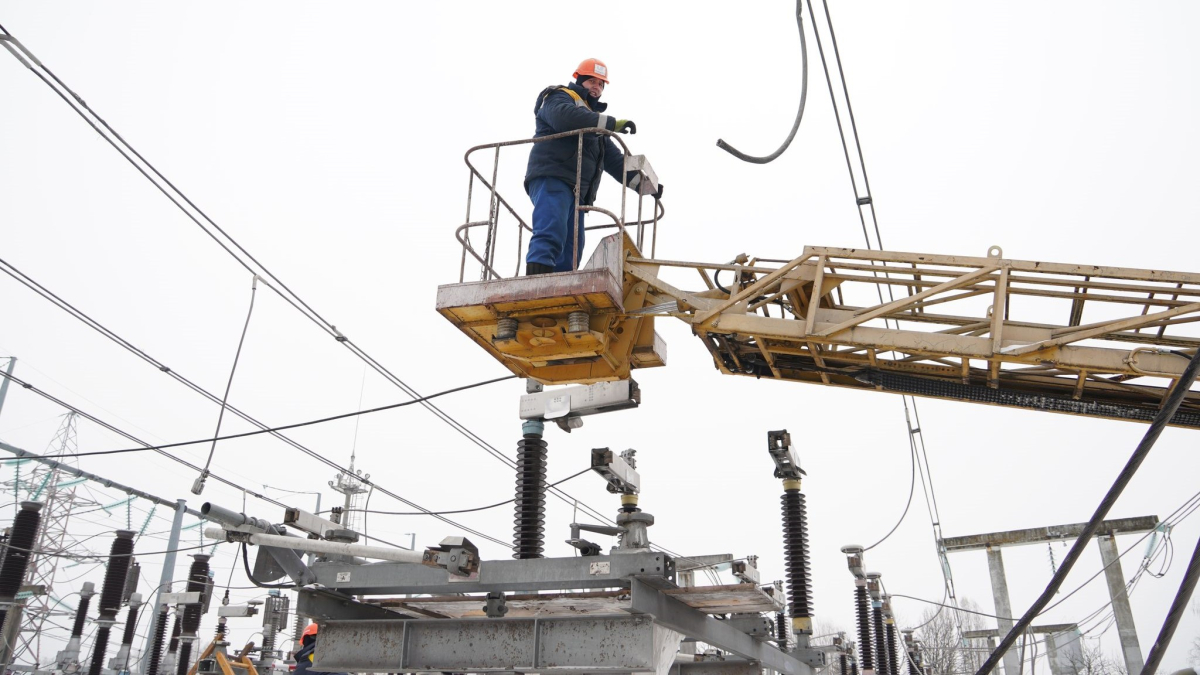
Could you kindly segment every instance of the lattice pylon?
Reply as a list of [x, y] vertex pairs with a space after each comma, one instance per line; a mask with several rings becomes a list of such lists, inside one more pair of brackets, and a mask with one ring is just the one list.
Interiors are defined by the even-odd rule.
[[[37, 464], [29, 477], [16, 486], [18, 493], [23, 487], [27, 492], [26, 499], [43, 502], [41, 526], [35, 550], [51, 553], [78, 552], [75, 541], [68, 533], [68, 522], [74, 508], [80, 504], [81, 497], [76, 495], [77, 481], [70, 475], [45, 465]], [[46, 594], [32, 596], [26, 601], [20, 634], [14, 654], [14, 662], [23, 655], [37, 665], [51, 662], [54, 656], [43, 652], [41, 637], [51, 616], [70, 616], [71, 608], [60, 605], [53, 592], [55, 576], [61, 556], [57, 555], [36, 555], [31, 558], [24, 583], [33, 586], [45, 586]], [[77, 453], [77, 415], [71, 411], [65, 415], [45, 454], [51, 458]], [[61, 460], [66, 464], [77, 463], [72, 457]], [[50, 648], [58, 643], [46, 643]]]

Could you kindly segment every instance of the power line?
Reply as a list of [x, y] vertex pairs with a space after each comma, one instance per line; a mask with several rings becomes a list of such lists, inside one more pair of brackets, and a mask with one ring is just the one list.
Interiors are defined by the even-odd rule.
[[[177, 456], [156, 448], [102, 420], [28, 384], [22, 384], [24, 388], [72, 411], [87, 419], [144, 447], [199, 472], [200, 468]], [[382, 493], [416, 509], [424, 511], [447, 524], [507, 548], [508, 543], [431, 512], [423, 507], [367, 479], [360, 479], [365, 483], [373, 485]], [[234, 488], [285, 509], [287, 505], [262, 494], [242, 487], [216, 474], [211, 474], [211, 477]], [[337, 471], [345, 473], [347, 470], [336, 463], [305, 448], [306, 452]], [[0, 443], [0, 447], [7, 445]]]
[[1002, 656], [1047, 604], [1060, 587], [1098, 527], [1152, 448], [1168, 422], [1177, 410], [1200, 369], [1200, 351], [1190, 361], [1188, 366], [1174, 385], [1151, 425], [1108, 491], [1070, 550], [1059, 569], [1041, 595], [1014, 625], [981, 666], [976, 675], [987, 675], [995, 666]]
[[912, 434], [910, 434], [910, 456], [911, 462], [910, 485], [910, 491], [903, 511], [896, 523], [884, 536], [873, 544], [863, 548], [863, 551], [869, 551], [885, 541], [895, 532], [902, 523], [906, 516], [910, 508], [915, 491], [915, 487], [917, 470], [917, 453], [915, 445], [912, 440]]
[[[48, 86], [125, 159], [191, 220], [241, 265], [261, 279], [265, 285], [390, 382], [415, 399], [421, 398], [419, 393], [346, 336], [310, 306], [217, 224], [119, 134], [83, 100], [1, 25], [0, 44]], [[426, 401], [421, 405], [476, 445], [510, 467], [515, 468], [515, 462], [457, 420], [430, 402]], [[593, 508], [556, 488], [551, 492], [562, 501], [574, 504], [604, 522], [614, 522]], [[244, 254], [249, 263], [235, 252], [234, 248]], [[303, 447], [287, 439], [296, 448]], [[205, 392], [215, 402], [215, 397]]]
[[251, 297], [246, 317], [228, 379], [226, 388], [221, 401], [221, 408], [209, 453], [204, 466], [198, 479], [197, 487], [192, 490], [197, 494], [202, 490], [204, 481], [209, 473], [217, 442], [219, 436], [224, 414], [228, 406], [228, 398], [239, 361], [245, 339], [253, 312], [255, 302], [258, 277], [254, 276], [252, 280]]
[[[877, 248], [883, 251], [883, 244], [863, 152], [834, 29], [827, 0], [822, 1], [831, 44], [856, 150], [858, 167], [862, 173], [864, 194], [860, 194], [850, 155], [848, 142], [839, 109], [828, 64], [813, 10], [812, 0], [806, 0], [810, 14], [814, 18], [813, 29], [831, 100], [864, 239], [869, 250], [873, 246], [867, 226], [865, 212], [869, 212]], [[947, 597], [956, 604], [952, 573], [948, 558], [942, 546], [941, 523], [916, 398], [904, 395], [902, 399], [909, 438], [910, 451], [921, 474], [924, 495], [931, 519], [931, 524]], [[911, 502], [911, 495], [895, 528], [872, 547], [876, 546], [892, 535], [908, 513]], [[883, 293], [879, 285], [875, 286], [881, 304], [883, 304]], [[887, 284], [888, 297], [894, 301], [892, 286]], [[916, 427], [910, 418], [910, 404]], [[899, 324], [885, 319], [885, 325], [892, 323]]]
[[[157, 555], [163, 555], [171, 553], [210, 548], [213, 544], [204, 544], [196, 546], [179, 548], [161, 551], [143, 552], [137, 551], [125, 554], [102, 553], [82, 555], [64, 553], [57, 551], [27, 549], [16, 547], [10, 545], [5, 548], [13, 550], [39, 555], [64, 558], [76, 560], [89, 559], [103, 560], [114, 557], [131, 557]], [[215, 542], [219, 544], [226, 542]]]
[[[110, 455], [161, 450], [220, 441], [236, 439], [304, 427], [398, 408], [416, 404], [422, 401], [490, 384], [515, 378], [515, 374], [452, 388], [432, 394], [419, 400], [411, 400], [389, 405], [271, 428], [181, 442], [108, 450], [63, 454], [55, 457], [70, 458]], [[41, 391], [23, 379], [0, 371], [0, 376], [36, 393]], [[331, 464], [334, 469], [343, 470], [335, 464]], [[331, 461], [320, 458], [327, 463]]]
[[[419, 511], [407, 512], [385, 511], [362, 509], [349, 509], [348, 512], [357, 512], [367, 514], [399, 516], [430, 515], [434, 513], [441, 515], [445, 515], [478, 512], [494, 508], [515, 502], [515, 498], [486, 506], [456, 510], [442, 511], [428, 513]], [[548, 485], [547, 488], [553, 487], [559, 485], [591, 471], [591, 468], [587, 468]]]

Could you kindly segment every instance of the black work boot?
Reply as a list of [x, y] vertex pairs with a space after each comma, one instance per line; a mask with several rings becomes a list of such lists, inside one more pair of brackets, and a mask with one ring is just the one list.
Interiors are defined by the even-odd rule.
[[527, 262], [525, 276], [531, 276], [552, 273], [553, 271], [553, 266], [544, 264]]

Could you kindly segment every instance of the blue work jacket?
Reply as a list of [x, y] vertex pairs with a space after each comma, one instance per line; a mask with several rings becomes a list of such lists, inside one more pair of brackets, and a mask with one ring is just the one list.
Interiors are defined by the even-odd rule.
[[[607, 104], [589, 98], [588, 92], [578, 84], [572, 83], [566, 87], [554, 86], [541, 91], [534, 109], [536, 122], [534, 138], [542, 137], [573, 130], [591, 128], [615, 130], [616, 119], [604, 114]], [[603, 170], [618, 181], [622, 181], [623, 153], [610, 137], [597, 134], [585, 134], [583, 138], [583, 157], [580, 172], [580, 204], [593, 205]], [[530, 152], [525, 181], [526, 192], [532, 179], [543, 177], [558, 178], [574, 187], [576, 180], [578, 137], [569, 137], [535, 144]], [[567, 87], [581, 97], [579, 101], [566, 92]], [[630, 172], [631, 179], [636, 172]]]

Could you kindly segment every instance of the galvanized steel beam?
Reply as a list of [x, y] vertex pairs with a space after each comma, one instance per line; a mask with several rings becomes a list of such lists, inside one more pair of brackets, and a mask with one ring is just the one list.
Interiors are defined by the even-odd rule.
[[673, 662], [680, 636], [641, 616], [608, 616], [600, 617], [556, 617], [552, 618], [378, 621], [330, 621], [320, 623], [321, 648], [316, 652], [313, 669], [328, 672], [472, 672], [609, 673], [664, 672]]
[[321, 586], [350, 595], [385, 595], [410, 593], [440, 595], [496, 591], [507, 592], [572, 589], [627, 588], [632, 577], [639, 577], [652, 587], [674, 587], [675, 561], [664, 553], [630, 553], [606, 556], [540, 559], [535, 566], [520, 560], [494, 560], [481, 562], [478, 574], [470, 577], [455, 577], [443, 569], [408, 563], [385, 563], [366, 565], [354, 565], [338, 563], [316, 563], [310, 568]]
[[656, 622], [697, 640], [734, 653], [785, 675], [814, 675], [814, 665], [824, 664], [824, 653], [814, 650], [806, 654], [819, 663], [806, 663], [790, 653], [783, 652], [771, 644], [757, 640], [722, 621], [717, 620], [671, 597], [665, 595], [637, 580], [631, 582], [632, 597], [630, 611], [637, 614], [645, 614], [653, 616]]

